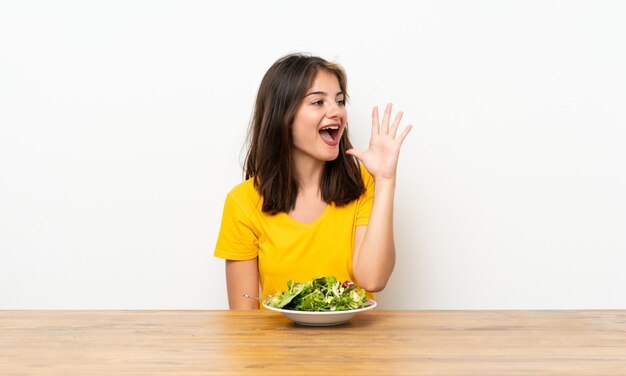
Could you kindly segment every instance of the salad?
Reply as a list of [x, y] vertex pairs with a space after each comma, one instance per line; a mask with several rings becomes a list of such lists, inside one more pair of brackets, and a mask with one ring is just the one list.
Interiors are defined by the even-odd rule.
[[293, 280], [288, 281], [288, 291], [284, 291], [279, 293], [274, 296], [268, 296], [264, 302], [267, 306], [284, 309], [307, 311], [336, 311], [349, 310], [366, 307], [371, 305], [369, 298], [365, 294], [365, 290], [359, 288], [351, 281], [340, 282], [333, 276], [314, 278], [311, 282], [299, 283]]

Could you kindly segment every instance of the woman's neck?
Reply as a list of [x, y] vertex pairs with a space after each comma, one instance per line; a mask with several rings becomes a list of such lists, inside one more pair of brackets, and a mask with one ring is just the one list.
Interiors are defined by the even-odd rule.
[[297, 222], [308, 224], [313, 222], [319, 218], [323, 213], [327, 205], [323, 200], [321, 196], [320, 185], [321, 176], [324, 169], [324, 162], [312, 159], [300, 159], [295, 165], [295, 173], [298, 184], [298, 193], [294, 209], [287, 214]]
[[325, 162], [312, 159], [305, 159], [304, 158], [295, 161], [295, 174], [300, 190], [305, 190], [309, 191], [313, 189], [319, 189], [322, 174], [325, 166]]

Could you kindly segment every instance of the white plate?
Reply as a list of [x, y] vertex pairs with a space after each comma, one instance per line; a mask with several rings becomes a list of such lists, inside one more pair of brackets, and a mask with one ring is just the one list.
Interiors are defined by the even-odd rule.
[[343, 324], [354, 317], [357, 313], [369, 310], [376, 307], [377, 303], [370, 299], [371, 305], [359, 309], [339, 311], [323, 311], [319, 312], [309, 311], [302, 311], [282, 309], [269, 306], [264, 303], [262, 304], [266, 309], [282, 313], [283, 315], [297, 324], [311, 326], [327, 326]]

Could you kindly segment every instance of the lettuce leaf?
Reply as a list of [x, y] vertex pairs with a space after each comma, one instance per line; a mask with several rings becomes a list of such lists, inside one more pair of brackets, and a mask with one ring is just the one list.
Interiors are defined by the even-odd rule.
[[329, 277], [317, 277], [306, 283], [301, 283], [291, 280], [287, 283], [288, 290], [279, 293], [274, 296], [270, 296], [265, 300], [265, 304], [272, 307], [287, 309], [307, 311], [338, 311], [355, 309], [365, 307], [371, 304], [363, 289], [359, 288], [351, 281], [339, 282], [334, 276]]

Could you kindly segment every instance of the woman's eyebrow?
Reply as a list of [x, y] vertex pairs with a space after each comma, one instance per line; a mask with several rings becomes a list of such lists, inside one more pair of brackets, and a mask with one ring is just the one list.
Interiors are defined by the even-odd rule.
[[[322, 91], [316, 91], [306, 94], [305, 97], [307, 97], [313, 95], [322, 95], [326, 96], [327, 94], [326, 92]], [[343, 94], [343, 92], [341, 91], [339, 92], [337, 92], [336, 96], [344, 95]]]

